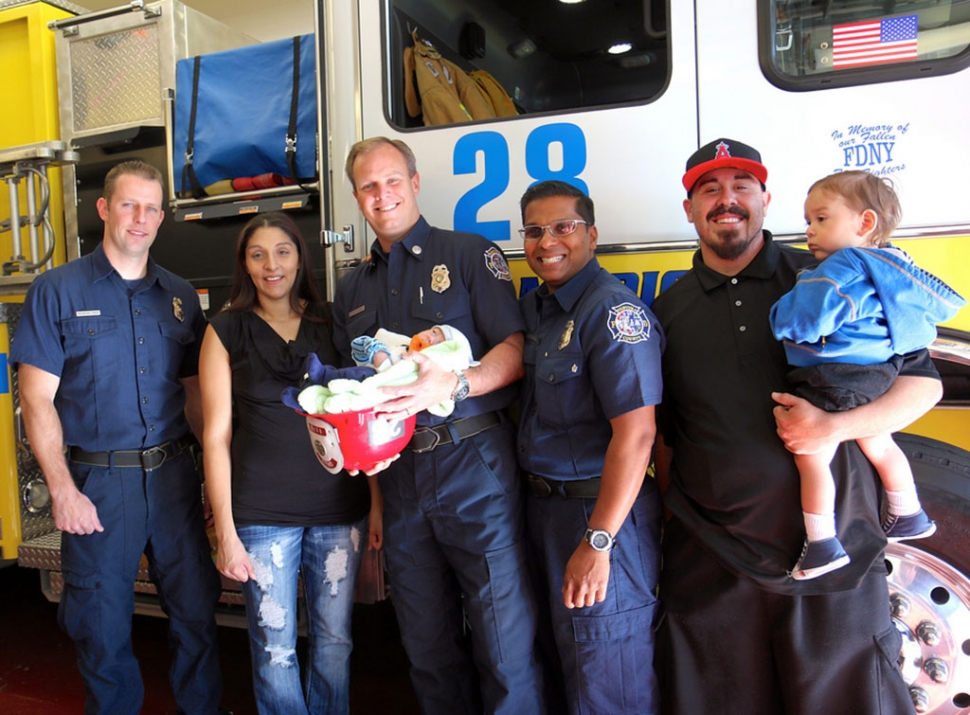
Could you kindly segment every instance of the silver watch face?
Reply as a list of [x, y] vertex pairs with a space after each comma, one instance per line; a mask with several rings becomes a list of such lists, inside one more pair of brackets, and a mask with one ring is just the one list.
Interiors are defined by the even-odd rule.
[[467, 398], [470, 388], [467, 378], [465, 377], [463, 373], [456, 373], [458, 378], [458, 385], [452, 397], [454, 401], [459, 402]]
[[590, 530], [588, 533], [588, 541], [593, 548], [598, 551], [609, 551], [612, 545], [612, 538], [609, 533], [604, 530]]

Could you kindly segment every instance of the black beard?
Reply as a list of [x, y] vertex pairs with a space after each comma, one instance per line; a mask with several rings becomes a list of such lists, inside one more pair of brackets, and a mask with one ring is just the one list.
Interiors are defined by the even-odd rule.
[[743, 238], [739, 229], [722, 229], [714, 232], [720, 241], [704, 240], [705, 245], [707, 245], [717, 257], [723, 260], [735, 260], [744, 254], [751, 244], [757, 234]]

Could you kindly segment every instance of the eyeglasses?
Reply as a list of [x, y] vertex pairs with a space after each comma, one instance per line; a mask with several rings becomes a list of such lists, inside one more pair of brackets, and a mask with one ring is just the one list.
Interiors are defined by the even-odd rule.
[[518, 231], [524, 240], [541, 240], [547, 229], [553, 237], [562, 238], [575, 232], [579, 224], [589, 225], [587, 221], [576, 219], [561, 219], [547, 225], [527, 225]]

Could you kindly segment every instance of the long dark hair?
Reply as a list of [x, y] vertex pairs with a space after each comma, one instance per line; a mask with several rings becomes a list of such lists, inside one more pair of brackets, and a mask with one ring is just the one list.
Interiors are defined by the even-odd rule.
[[319, 293], [313, 278], [313, 266], [305, 239], [295, 222], [286, 214], [277, 211], [258, 215], [249, 221], [242, 230], [238, 239], [232, 286], [228, 302], [224, 310], [242, 312], [252, 311], [259, 300], [254, 283], [246, 269], [246, 252], [249, 241], [254, 233], [261, 228], [278, 228], [287, 234], [297, 248], [299, 259], [297, 274], [289, 296], [290, 305], [294, 312], [310, 319], [326, 322], [329, 312]]

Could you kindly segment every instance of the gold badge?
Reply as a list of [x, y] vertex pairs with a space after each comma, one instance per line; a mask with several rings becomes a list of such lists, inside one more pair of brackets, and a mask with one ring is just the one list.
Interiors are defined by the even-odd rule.
[[558, 347], [560, 351], [567, 347], [570, 343], [575, 324], [573, 320], [569, 320], [559, 340]]
[[431, 279], [431, 289], [438, 293], [442, 293], [451, 286], [449, 271], [447, 265], [441, 264], [433, 267]]
[[179, 297], [173, 297], [172, 303], [174, 316], [179, 322], [183, 322], [185, 318], [182, 301]]

